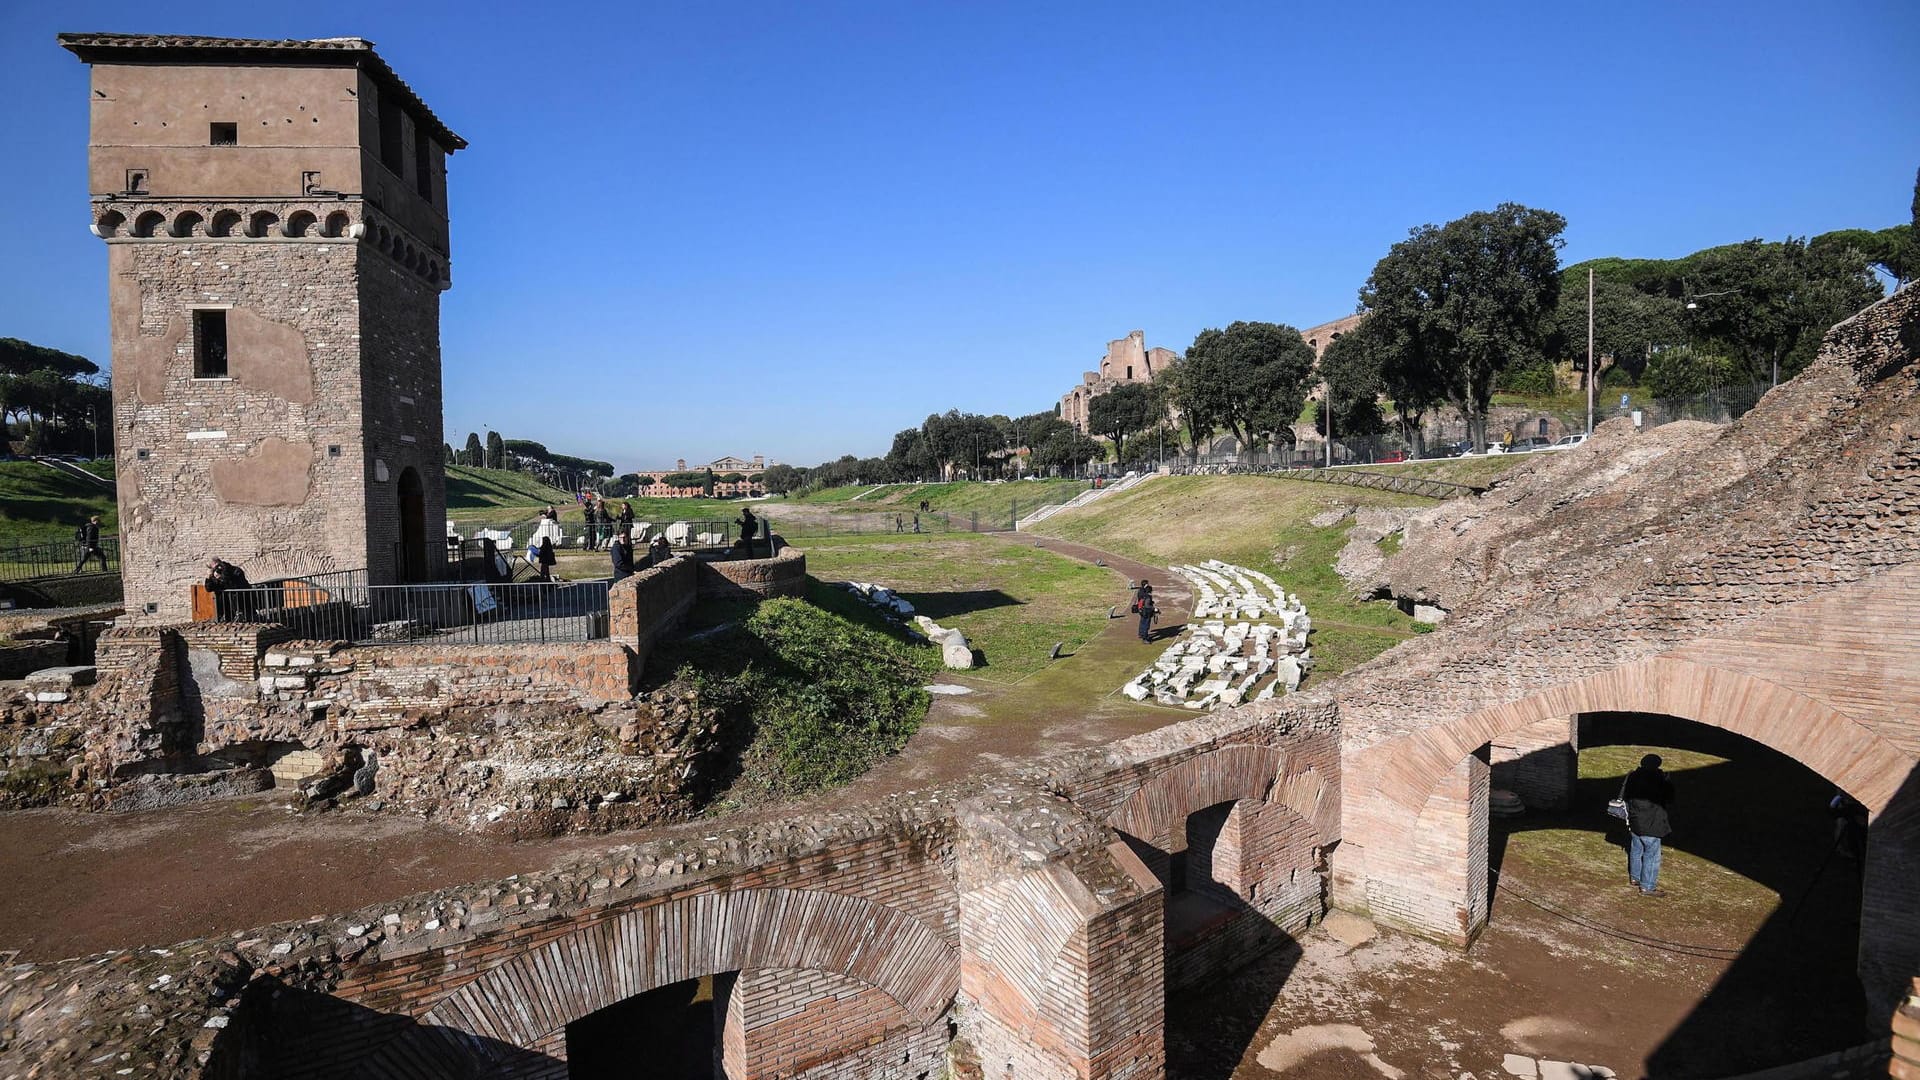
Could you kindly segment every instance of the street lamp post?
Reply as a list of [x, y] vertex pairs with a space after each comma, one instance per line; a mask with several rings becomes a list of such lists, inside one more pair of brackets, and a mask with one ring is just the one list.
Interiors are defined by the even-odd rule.
[[1595, 397], [1594, 374], [1594, 361], [1595, 357], [1594, 340], [1595, 315], [1594, 308], [1595, 291], [1594, 286], [1594, 269], [1589, 266], [1587, 328], [1587, 364], [1586, 377], [1587, 401], [1587, 418], [1586, 433], [1591, 436], [1594, 429], [1594, 403]]

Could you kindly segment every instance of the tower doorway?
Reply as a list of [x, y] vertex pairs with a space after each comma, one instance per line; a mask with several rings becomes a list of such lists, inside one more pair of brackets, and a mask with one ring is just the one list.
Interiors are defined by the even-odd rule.
[[423, 485], [418, 470], [407, 466], [398, 477], [399, 549], [396, 561], [400, 580], [405, 583], [428, 581], [428, 563], [426, 549], [425, 506]]

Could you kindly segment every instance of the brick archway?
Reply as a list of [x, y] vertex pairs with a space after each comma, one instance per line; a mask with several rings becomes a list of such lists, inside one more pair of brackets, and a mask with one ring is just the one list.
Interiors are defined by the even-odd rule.
[[1749, 675], [1670, 656], [1633, 663], [1404, 737], [1382, 773], [1378, 792], [1402, 814], [1410, 830], [1440, 782], [1459, 762], [1491, 740], [1549, 718], [1587, 712], [1640, 712], [1670, 715], [1739, 734], [1781, 752], [1834, 783], [1876, 814], [1886, 807], [1915, 761], [1885, 738], [1843, 714], [1785, 686]]
[[1194, 757], [1145, 781], [1123, 804], [1107, 816], [1106, 823], [1126, 835], [1151, 843], [1180, 842], [1179, 834], [1189, 814], [1222, 803], [1249, 800], [1281, 804], [1314, 825], [1326, 843], [1338, 836], [1338, 807], [1328, 795], [1324, 779], [1311, 767], [1289, 772], [1288, 755], [1269, 746], [1224, 746]]
[[958, 951], [916, 918], [865, 899], [826, 892], [777, 889], [748, 889], [701, 895], [634, 910], [523, 953], [442, 999], [419, 1020], [425, 1025], [454, 1029], [493, 1043], [530, 1048], [550, 1045], [569, 1022], [645, 991], [712, 974], [752, 969], [796, 969], [829, 972], [878, 989], [898, 1005], [901, 1024], [922, 1027], [944, 1013], [958, 988]]

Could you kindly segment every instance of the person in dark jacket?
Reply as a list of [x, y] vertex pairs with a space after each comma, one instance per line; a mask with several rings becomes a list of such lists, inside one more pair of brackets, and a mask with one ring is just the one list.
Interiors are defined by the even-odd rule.
[[1146, 602], [1152, 598], [1153, 586], [1148, 580], [1143, 578], [1134, 589], [1134, 598], [1131, 606], [1133, 611], [1137, 613]]
[[743, 507], [741, 516], [738, 522], [740, 529], [740, 538], [747, 558], [754, 558], [753, 542], [758, 530], [758, 520], [749, 507]]
[[1627, 802], [1629, 835], [1627, 839], [1630, 878], [1644, 895], [1659, 896], [1658, 879], [1662, 857], [1662, 842], [1670, 833], [1669, 809], [1674, 797], [1674, 785], [1661, 768], [1662, 758], [1649, 753], [1624, 782], [1621, 797]]
[[81, 554], [72, 573], [77, 574], [82, 572], [90, 559], [98, 558], [102, 573], [108, 571], [108, 563], [104, 552], [100, 546], [100, 515], [93, 515], [87, 522], [80, 526], [76, 533], [76, 546], [80, 548]]
[[590, 498], [585, 501], [583, 512], [584, 530], [583, 534], [584, 546], [589, 550], [596, 550], [599, 545], [598, 523], [600, 519], [595, 502]]
[[673, 558], [671, 544], [663, 533], [655, 536], [649, 545], [649, 566], [657, 566]]
[[1147, 591], [1138, 602], [1137, 611], [1139, 618], [1139, 638], [1144, 643], [1151, 643], [1153, 635], [1152, 624], [1158, 613], [1151, 592]]
[[635, 513], [629, 500], [623, 500], [622, 506], [618, 516], [618, 521], [621, 531], [627, 532], [630, 538], [632, 527], [635, 522]]
[[535, 563], [539, 573], [541, 581], [549, 583], [552, 579], [552, 570], [557, 561], [551, 537], [542, 537], [536, 552]]
[[610, 555], [613, 581], [617, 582], [634, 573], [633, 551], [629, 533], [624, 529], [616, 533], [608, 548]]

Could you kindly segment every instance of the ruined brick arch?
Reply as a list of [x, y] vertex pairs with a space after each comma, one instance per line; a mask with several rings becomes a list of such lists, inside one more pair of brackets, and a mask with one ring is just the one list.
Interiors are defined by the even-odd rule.
[[338, 238], [347, 235], [352, 225], [351, 215], [343, 210], [333, 212], [327, 215], [321, 230], [321, 236], [331, 238]]
[[1841, 788], [1876, 814], [1885, 807], [1914, 765], [1913, 759], [1881, 736], [1848, 717], [1785, 686], [1741, 673], [1670, 657], [1660, 657], [1625, 666], [1404, 737], [1385, 768], [1379, 792], [1401, 815], [1410, 830], [1443, 776], [1492, 738], [1549, 718], [1587, 712], [1640, 712], [1669, 715], [1734, 732], [1786, 754]]
[[247, 237], [262, 238], [268, 236], [278, 224], [281, 218], [271, 210], [262, 210], [252, 213], [246, 232]]
[[175, 216], [169, 228], [169, 235], [176, 238], [189, 238], [193, 236], [199, 231], [205, 220], [202, 214], [197, 211], [189, 209], [182, 211]]
[[136, 237], [146, 238], [153, 237], [164, 226], [166, 219], [164, 214], [156, 210], [148, 210], [138, 215], [135, 220], [131, 234]]
[[1184, 843], [1184, 823], [1190, 814], [1218, 804], [1246, 800], [1269, 802], [1284, 806], [1314, 826], [1324, 843], [1334, 840], [1338, 831], [1338, 806], [1328, 796], [1323, 779], [1311, 768], [1289, 772], [1287, 754], [1271, 747], [1226, 746], [1199, 755], [1149, 779], [1106, 819], [1108, 825], [1141, 841], [1178, 846]]
[[860, 898], [820, 891], [747, 889], [695, 896], [630, 911], [521, 954], [445, 997], [420, 1019], [422, 1024], [461, 1032], [491, 1044], [530, 1048], [549, 1043], [571, 1021], [645, 991], [708, 975], [750, 969], [802, 969], [834, 973], [878, 989], [898, 1004], [900, 1023], [920, 1029], [944, 1013], [958, 989], [958, 951], [912, 915]]
[[300, 210], [288, 215], [282, 230], [284, 235], [290, 238], [303, 238], [309, 236], [315, 229], [317, 222], [317, 216], [310, 211]]
[[243, 221], [241, 212], [231, 209], [222, 209], [214, 213], [208, 228], [208, 235], [212, 237], [232, 237]]
[[97, 218], [94, 229], [95, 235], [105, 238], [116, 236], [121, 228], [125, 226], [126, 220], [125, 215], [116, 210], [108, 210]]

